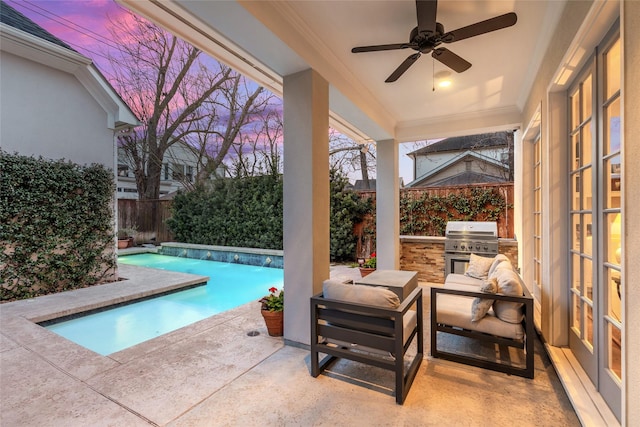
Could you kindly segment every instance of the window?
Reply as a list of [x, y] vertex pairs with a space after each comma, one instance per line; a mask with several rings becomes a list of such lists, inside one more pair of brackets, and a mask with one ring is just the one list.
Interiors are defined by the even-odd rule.
[[184, 172], [184, 165], [173, 163], [171, 164], [172, 177], [171, 179], [175, 181], [181, 181], [183, 180], [185, 175]]
[[128, 177], [129, 175], [129, 169], [128, 165], [124, 164], [118, 164], [118, 176], [121, 177]]

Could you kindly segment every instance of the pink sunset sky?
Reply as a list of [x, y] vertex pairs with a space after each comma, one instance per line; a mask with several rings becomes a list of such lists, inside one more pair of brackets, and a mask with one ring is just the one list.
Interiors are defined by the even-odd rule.
[[[110, 78], [110, 65], [103, 54], [115, 45], [108, 30], [109, 19], [116, 20], [127, 19], [128, 13], [126, 9], [112, 0], [3, 0], [8, 4], [66, 43], [82, 54], [92, 59], [106, 78]], [[400, 144], [400, 175], [403, 179], [405, 184], [413, 181], [413, 162], [406, 154], [415, 149], [414, 144]], [[357, 176], [350, 179], [360, 178]]]
[[127, 18], [127, 11], [112, 0], [4, 0], [10, 5], [82, 54], [92, 59], [105, 76], [109, 77], [109, 63], [102, 55], [114, 44], [107, 29], [109, 18], [119, 20]]

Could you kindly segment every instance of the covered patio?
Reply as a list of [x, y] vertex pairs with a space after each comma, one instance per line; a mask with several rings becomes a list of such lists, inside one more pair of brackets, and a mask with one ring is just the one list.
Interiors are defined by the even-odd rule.
[[[233, 426], [266, 425], [270, 426], [365, 425], [511, 425], [516, 419], [519, 425], [578, 426], [579, 421], [540, 342], [536, 343], [535, 380], [529, 380], [440, 360], [425, 359], [404, 405], [397, 405], [393, 396], [394, 380], [390, 372], [351, 362], [339, 362], [317, 378], [309, 376], [310, 357], [308, 349], [285, 344], [283, 339], [268, 336], [256, 302], [250, 303], [108, 356], [101, 356], [32, 323], [57, 313], [71, 313], [88, 307], [125, 301], [133, 295], [144, 294], [187, 285], [203, 278], [120, 264], [120, 272], [125, 281], [5, 304], [2, 309], [0, 343], [3, 384], [14, 384], [2, 387], [0, 420], [3, 426], [165, 426]], [[357, 273], [357, 269], [331, 267], [331, 278], [346, 279]], [[430, 284], [420, 283], [425, 290]]]
[[[329, 201], [327, 129], [330, 125], [362, 142], [377, 144], [377, 251], [379, 268], [397, 269], [400, 261], [398, 143], [502, 130], [516, 130], [515, 147], [516, 236], [519, 247], [518, 267], [536, 300], [538, 330], [580, 418], [604, 425], [616, 418], [623, 425], [640, 425], [640, 409], [632, 397], [640, 395], [640, 366], [633, 362], [640, 350], [640, 287], [637, 281], [640, 265], [632, 261], [640, 242], [627, 236], [640, 236], [638, 184], [640, 180], [640, 145], [634, 142], [640, 130], [640, 111], [635, 94], [640, 93], [640, 80], [636, 78], [640, 60], [640, 1], [438, 1], [437, 20], [449, 30], [515, 11], [519, 20], [514, 26], [451, 44], [450, 49], [474, 66], [454, 76], [450, 89], [435, 89], [436, 71], [449, 71], [442, 63], [424, 55], [394, 83], [383, 82], [411, 50], [351, 54], [354, 46], [408, 42], [408, 34], [416, 24], [416, 3], [410, 0], [387, 2], [349, 1], [325, 2], [220, 1], [210, 2], [179, 0], [166, 2], [119, 0], [123, 5], [148, 18], [284, 97], [284, 234], [286, 305], [285, 342], [295, 348], [309, 344], [309, 298], [320, 290], [322, 281], [329, 277]], [[617, 248], [610, 248], [614, 222]], [[414, 390], [410, 398], [418, 398], [422, 390]], [[569, 194], [577, 195], [578, 204], [569, 199]], [[617, 282], [619, 297], [613, 291]]]

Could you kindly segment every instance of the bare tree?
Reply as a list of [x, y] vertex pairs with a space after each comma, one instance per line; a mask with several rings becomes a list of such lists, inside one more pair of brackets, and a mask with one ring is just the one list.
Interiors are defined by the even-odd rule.
[[332, 129], [329, 134], [329, 140], [330, 168], [339, 170], [348, 175], [358, 171], [359, 170], [363, 181], [368, 189], [370, 173], [375, 173], [376, 168], [375, 164], [376, 160], [375, 144], [371, 143], [358, 143], [350, 138]]
[[137, 190], [141, 199], [155, 199], [159, 197], [163, 159], [168, 148], [180, 140], [193, 148], [202, 160], [202, 168], [197, 178], [203, 180], [216, 170], [228, 152], [242, 128], [256, 115], [260, 114], [267, 103], [263, 88], [250, 83], [229, 68], [205, 56], [199, 50], [140, 17], [130, 14], [130, 18], [111, 22], [110, 32], [118, 47], [117, 51], [108, 53], [113, 72], [112, 84], [133, 110], [143, 124], [129, 135], [120, 138], [120, 143], [134, 168]]
[[251, 134], [241, 134], [240, 143], [233, 146], [234, 154], [231, 164], [231, 176], [251, 176], [267, 174], [277, 174], [282, 173], [282, 166], [283, 149], [282, 145], [283, 129], [282, 113], [280, 109], [271, 109], [262, 116], [260, 122], [256, 122]]

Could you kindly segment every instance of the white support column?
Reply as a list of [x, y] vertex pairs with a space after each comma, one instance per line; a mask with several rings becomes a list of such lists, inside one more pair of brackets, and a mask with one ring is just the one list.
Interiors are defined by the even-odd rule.
[[569, 274], [569, 266], [568, 262], [569, 244], [566, 232], [570, 227], [567, 213], [570, 208], [566, 191], [570, 186], [567, 173], [558, 173], [558, 171], [566, 171], [569, 160], [567, 136], [568, 109], [566, 92], [549, 92], [546, 104], [546, 112], [543, 104], [542, 128], [544, 133], [543, 155], [543, 175], [542, 182], [544, 190], [542, 204], [544, 211], [542, 225], [543, 234], [542, 308], [544, 314], [542, 320], [542, 332], [546, 342], [557, 347], [569, 345], [569, 325], [570, 300], [566, 280]]
[[400, 264], [399, 215], [399, 153], [399, 148], [395, 140], [377, 141], [376, 150], [377, 155], [376, 202], [376, 243], [377, 269], [399, 269]]
[[328, 84], [318, 73], [310, 69], [284, 77], [284, 220], [284, 283], [285, 291], [284, 336], [287, 341], [310, 345], [310, 296], [322, 290], [322, 282], [329, 277], [329, 161], [328, 138], [329, 121]]

